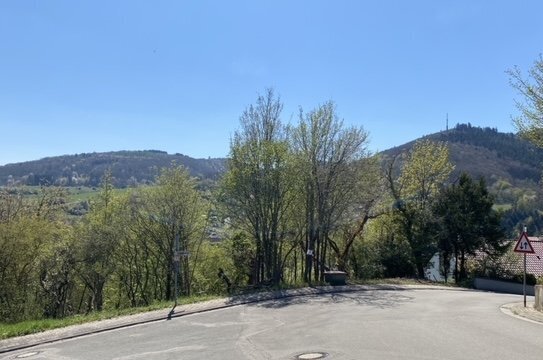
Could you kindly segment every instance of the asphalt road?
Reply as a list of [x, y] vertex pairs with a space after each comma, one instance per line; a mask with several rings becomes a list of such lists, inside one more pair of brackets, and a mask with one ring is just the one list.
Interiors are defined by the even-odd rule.
[[131, 327], [35, 347], [4, 355], [1, 359], [121, 359], [125, 360], [148, 359], [318, 359], [320, 352], [325, 359], [538, 359], [543, 359], [543, 324], [524, 321], [501, 312], [500, 305], [521, 301], [519, 296], [470, 291], [446, 290], [377, 290], [290, 298], [240, 306]]

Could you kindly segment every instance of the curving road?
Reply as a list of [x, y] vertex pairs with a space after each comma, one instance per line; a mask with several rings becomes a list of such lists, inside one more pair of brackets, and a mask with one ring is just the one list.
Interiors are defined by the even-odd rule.
[[523, 300], [518, 296], [471, 291], [427, 290], [380, 290], [288, 298], [180, 317], [171, 320], [132, 327], [36, 347], [4, 355], [1, 359], [121, 359], [125, 360], [150, 359], [316, 359], [521, 359], [543, 359], [543, 324], [527, 322], [501, 312], [500, 305]]

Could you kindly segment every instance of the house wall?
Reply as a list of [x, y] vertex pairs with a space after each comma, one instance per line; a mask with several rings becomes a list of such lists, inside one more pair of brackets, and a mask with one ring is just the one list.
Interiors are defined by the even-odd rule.
[[[433, 281], [437, 281], [441, 282], [446, 281], [440, 272], [440, 257], [438, 252], [432, 258], [427, 266], [425, 270], [425, 275], [426, 279]], [[448, 278], [453, 279], [454, 272], [455, 266], [455, 259], [451, 259], [451, 265], [449, 271]]]

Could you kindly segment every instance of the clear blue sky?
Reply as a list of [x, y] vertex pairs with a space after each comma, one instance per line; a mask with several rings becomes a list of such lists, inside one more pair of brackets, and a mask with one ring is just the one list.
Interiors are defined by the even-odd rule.
[[269, 86], [280, 94], [285, 106], [284, 122], [296, 122], [299, 106], [308, 110], [328, 100], [334, 100], [346, 124], [362, 125], [370, 134], [372, 151], [382, 150], [443, 129], [447, 112], [451, 125], [469, 122], [474, 125], [496, 127], [501, 131], [514, 131], [510, 118], [517, 113], [514, 103], [515, 92], [509, 85], [506, 70], [516, 65], [526, 71], [543, 50], [543, 0], [376, 1], [142, 1], [2, 0], [0, 4], [0, 121], [1, 141], [0, 164], [39, 159], [43, 157], [88, 152], [153, 149], [199, 157], [222, 157], [228, 155], [230, 138], [239, 125], [239, 114]]

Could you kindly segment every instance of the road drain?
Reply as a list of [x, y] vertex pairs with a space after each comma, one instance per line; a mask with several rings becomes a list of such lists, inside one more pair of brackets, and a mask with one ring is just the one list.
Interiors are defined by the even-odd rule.
[[327, 353], [321, 352], [307, 352], [309, 353], [305, 353], [297, 355], [294, 359], [299, 360], [305, 360], [322, 359], [327, 357], [328, 355]]

